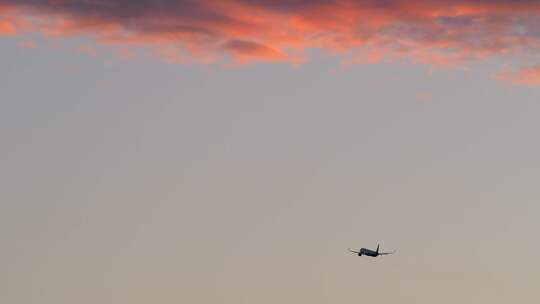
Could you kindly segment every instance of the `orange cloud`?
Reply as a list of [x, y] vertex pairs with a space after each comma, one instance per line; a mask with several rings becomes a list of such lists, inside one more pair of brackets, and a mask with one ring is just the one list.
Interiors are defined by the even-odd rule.
[[243, 63], [256, 60], [298, 62], [306, 49], [320, 48], [342, 56], [344, 64], [376, 63], [386, 59], [407, 58], [414, 62], [446, 66], [458, 66], [464, 63], [501, 55], [520, 56], [524, 54], [534, 55], [540, 52], [540, 0], [390, 0], [386, 1], [372, 0], [166, 0], [159, 1], [143, 0], [0, 0], [0, 34], [15, 34], [19, 32], [40, 32], [46, 35], [84, 35], [92, 37], [99, 43], [116, 45], [126, 55], [131, 53], [125, 48], [131, 45], [150, 46], [158, 56], [170, 62], [220, 62], [232, 58], [233, 62]]
[[13, 24], [8, 20], [1, 20], [0, 18], [0, 35], [11, 35], [15, 34], [15, 28]]

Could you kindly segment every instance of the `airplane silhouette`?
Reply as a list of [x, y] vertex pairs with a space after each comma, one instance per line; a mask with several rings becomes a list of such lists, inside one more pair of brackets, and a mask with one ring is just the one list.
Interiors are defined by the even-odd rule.
[[378, 243], [377, 248], [375, 251], [365, 248], [361, 248], [360, 251], [354, 251], [349, 248], [348, 250], [351, 252], [358, 254], [358, 256], [362, 256], [363, 255], [367, 256], [374, 257], [385, 255], [392, 254], [396, 252], [395, 250], [391, 252], [379, 252], [379, 245]]

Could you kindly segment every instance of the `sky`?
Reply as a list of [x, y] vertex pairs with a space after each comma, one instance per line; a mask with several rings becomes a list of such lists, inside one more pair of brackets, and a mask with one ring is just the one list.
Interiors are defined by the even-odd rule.
[[[159, 303], [359, 303], [452, 304], [538, 303], [540, 211], [538, 117], [540, 110], [540, 1], [407, 1], [291, 0], [263, 1], [21, 0], [0, 0], [0, 168], [0, 303], [80, 304]], [[396, 254], [372, 259], [351, 255], [346, 249], [375, 248], [379, 243], [384, 251], [397, 250]]]

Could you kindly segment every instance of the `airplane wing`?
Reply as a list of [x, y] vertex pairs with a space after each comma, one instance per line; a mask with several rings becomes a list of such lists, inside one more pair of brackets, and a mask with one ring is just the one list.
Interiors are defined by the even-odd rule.
[[358, 254], [359, 252], [351, 250], [350, 248], [347, 249], [351, 252], [356, 253]]
[[395, 250], [391, 252], [380, 252], [379, 255], [384, 255], [393, 254], [397, 251]]

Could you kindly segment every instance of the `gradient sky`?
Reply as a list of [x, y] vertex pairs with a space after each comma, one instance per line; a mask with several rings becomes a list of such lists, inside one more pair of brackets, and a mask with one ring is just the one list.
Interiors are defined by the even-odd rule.
[[[0, 163], [0, 303], [74, 304], [164, 303], [321, 303], [490, 304], [539, 302], [540, 265], [539, 142], [540, 85], [540, 1], [200, 1], [0, 0], [0, 137], [2, 144]], [[351, 256], [346, 248], [375, 247], [379, 242], [383, 250], [397, 249], [397, 254], [373, 260]]]

